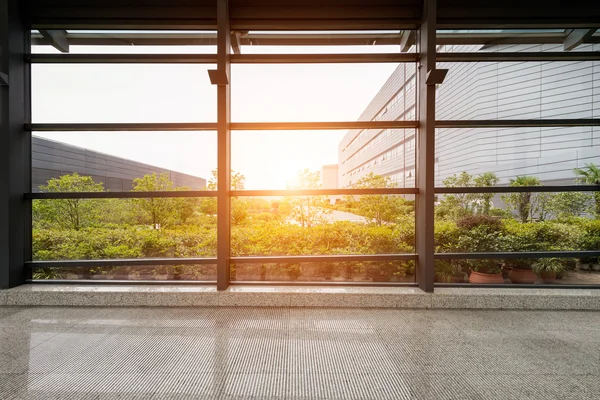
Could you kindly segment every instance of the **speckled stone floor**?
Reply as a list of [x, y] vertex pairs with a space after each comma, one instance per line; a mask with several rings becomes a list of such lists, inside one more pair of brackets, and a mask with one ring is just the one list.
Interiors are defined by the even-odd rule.
[[600, 399], [600, 312], [587, 311], [420, 310], [303, 308], [245, 308], [241, 307], [173, 308], [0, 307], [0, 399], [344, 399]]

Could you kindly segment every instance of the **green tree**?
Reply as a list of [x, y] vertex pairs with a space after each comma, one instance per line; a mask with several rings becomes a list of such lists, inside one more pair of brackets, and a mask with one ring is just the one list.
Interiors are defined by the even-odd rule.
[[[247, 199], [235, 197], [231, 199], [231, 214], [232, 224], [237, 225], [244, 223], [248, 220], [249, 212], [249, 204]], [[245, 190], [245, 176], [232, 170], [230, 184], [232, 190]], [[202, 211], [207, 214], [212, 215], [217, 215], [217, 203], [215, 198], [207, 198], [202, 200]], [[211, 171], [211, 177], [208, 182], [206, 188], [207, 190], [216, 191], [218, 188], [218, 170], [216, 169]]]
[[561, 192], [552, 196], [549, 202], [549, 211], [555, 216], [560, 219], [583, 215], [590, 207], [591, 196], [589, 194], [580, 192]]
[[[33, 215], [34, 223], [38, 223], [44, 221], [56, 224], [62, 228], [78, 230], [84, 226], [96, 221], [100, 213], [97, 200], [91, 199], [52, 199], [52, 200], [33, 201]], [[48, 180], [46, 185], [39, 186], [40, 192], [100, 192], [104, 191], [103, 183], [97, 183], [89, 176], [82, 176], [77, 173], [72, 173]]]
[[[296, 196], [292, 197], [285, 197], [280, 204], [279, 211], [289, 209], [289, 218], [303, 227], [309, 227], [323, 222], [327, 219], [324, 217], [332, 212], [326, 206], [328, 196]], [[295, 184], [287, 186], [290, 189], [302, 190], [307, 189], [317, 189], [321, 187], [319, 171], [312, 172], [307, 169], [303, 169], [298, 174]]]
[[[574, 171], [577, 176], [578, 176], [577, 181], [584, 184], [593, 185], [600, 185], [600, 167], [592, 163], [588, 163], [584, 168], [576, 168]], [[593, 212], [596, 217], [600, 219], [600, 191], [595, 191], [592, 195], [594, 199], [594, 207]]]
[[[462, 217], [473, 214], [474, 210], [474, 206], [472, 196], [466, 193], [460, 193], [456, 194], [447, 194], [442, 197], [436, 209], [436, 213], [439, 217], [451, 219], [455, 220]], [[442, 183], [444, 187], [470, 187], [474, 186], [473, 176], [464, 171], [460, 175], [455, 174], [443, 180]]]
[[[138, 214], [140, 221], [146, 224], [150, 224], [156, 227], [161, 227], [169, 225], [175, 221], [177, 213], [177, 199], [171, 198], [140, 198], [132, 200]], [[174, 191], [175, 189], [167, 171], [160, 174], [155, 173], [146, 175], [142, 177], [133, 180], [133, 191], [137, 192], [156, 191]]]
[[[522, 192], [520, 193], [511, 193], [503, 195], [502, 199], [511, 211], [515, 211], [522, 222], [526, 222], [533, 218], [533, 216], [536, 210], [536, 194], [529, 192]], [[538, 178], [531, 176], [517, 176], [516, 179], [510, 179], [510, 187], [536, 186], [540, 186], [541, 184]]]
[[[495, 194], [491, 193], [481, 193], [471, 195], [476, 202], [476, 207], [477, 213], [485, 215], [490, 215], [490, 211], [492, 207], [492, 200]], [[486, 172], [479, 175], [473, 179], [474, 186], [479, 187], [490, 187], [494, 186], [499, 182], [499, 178], [495, 174], [491, 172]]]
[[[347, 201], [355, 205], [357, 214], [365, 217], [369, 223], [373, 223], [377, 225], [381, 225], [385, 223], [394, 222], [401, 215], [405, 215], [413, 209], [409, 202], [398, 196], [388, 195], [363, 195], [358, 197], [348, 196]], [[372, 172], [357, 181], [353, 186], [355, 188], [391, 188], [396, 187], [390, 178], [375, 174]]]
[[[176, 214], [180, 222], [184, 224], [193, 216], [199, 204], [198, 198], [185, 197], [181, 198], [172, 199], [175, 204], [175, 208]], [[191, 188], [184, 186], [174, 188], [177, 191], [190, 191]]]

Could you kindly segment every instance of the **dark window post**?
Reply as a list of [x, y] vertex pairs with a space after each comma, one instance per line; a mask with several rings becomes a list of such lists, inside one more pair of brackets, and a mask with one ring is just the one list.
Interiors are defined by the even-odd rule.
[[436, 0], [425, 0], [421, 24], [418, 34], [417, 42], [420, 59], [418, 70], [418, 118], [420, 125], [417, 132], [417, 177], [416, 181], [419, 192], [416, 202], [416, 250], [418, 254], [416, 277], [420, 288], [427, 292], [433, 292], [434, 275], [434, 167], [435, 149], [434, 145], [435, 127], [435, 85], [427, 84], [428, 73], [436, 68], [435, 42], [436, 38]]
[[22, 18], [20, 6], [23, 2], [16, 0], [0, 0], [0, 70], [2, 78], [0, 84], [0, 288], [7, 288], [22, 285], [29, 276], [25, 269], [25, 262], [31, 260], [31, 202], [24, 199], [24, 193], [31, 191], [31, 136], [24, 128], [24, 124], [30, 122], [30, 68], [24, 57], [29, 53], [30, 30], [28, 25]]
[[230, 211], [230, 195], [231, 159], [230, 144], [231, 140], [230, 125], [230, 38], [229, 9], [228, 0], [218, 0], [217, 7], [217, 23], [218, 27], [217, 38], [217, 77], [212, 80], [217, 82], [217, 98], [218, 104], [217, 108], [218, 162], [218, 190], [217, 207], [218, 211], [217, 234], [217, 290], [226, 290], [230, 282], [230, 224], [231, 220]]

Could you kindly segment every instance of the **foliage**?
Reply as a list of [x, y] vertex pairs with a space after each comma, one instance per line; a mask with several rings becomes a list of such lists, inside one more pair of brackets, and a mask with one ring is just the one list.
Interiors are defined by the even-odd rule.
[[579, 192], [562, 192], [553, 195], [549, 201], [548, 208], [551, 214], [552, 214], [557, 218], [562, 220], [583, 215], [590, 209], [591, 194]]
[[[177, 202], [172, 198], [139, 198], [133, 199], [132, 203], [137, 214], [138, 222], [144, 224], [149, 224], [156, 228], [166, 226], [174, 222], [176, 216]], [[152, 191], [171, 191], [175, 190], [171, 181], [168, 173], [164, 172], [159, 175], [155, 173], [146, 175], [142, 177], [133, 180], [133, 191], [137, 192]]]
[[[576, 168], [574, 171], [578, 178], [578, 182], [591, 185], [600, 185], [600, 167], [592, 163], [588, 163], [584, 168]], [[596, 218], [600, 219], [600, 191], [593, 192], [594, 204], [594, 213]]]
[[[436, 209], [437, 216], [442, 218], [455, 219], [468, 215], [473, 214], [474, 210], [474, 206], [468, 193], [459, 193], [457, 194], [452, 194], [444, 195]], [[460, 174], [451, 176], [442, 181], [443, 187], [471, 187], [474, 185], [472, 176], [464, 171]]]
[[[388, 195], [362, 195], [360, 196], [348, 196], [345, 201], [354, 206], [353, 211], [357, 214], [365, 217], [368, 222], [378, 225], [394, 222], [401, 215], [409, 214], [413, 209], [412, 203], [398, 196]], [[377, 175], [371, 172], [357, 181], [353, 186], [355, 188], [393, 188], [395, 186], [391, 178]]]
[[492, 217], [485, 215], [473, 215], [471, 216], [466, 216], [458, 220], [456, 224], [458, 228], [467, 231], [482, 226], [488, 227], [487, 228], [492, 231], [496, 231], [500, 232], [504, 229], [502, 221], [500, 219]]
[[[472, 197], [476, 202], [476, 209], [479, 214], [489, 215], [492, 207], [492, 199], [495, 195], [492, 193], [482, 193], [480, 194], [473, 194]], [[474, 178], [473, 181], [475, 187], [490, 187], [495, 186], [499, 182], [499, 178], [493, 173], [489, 172], [486, 172]]]
[[[326, 215], [331, 214], [331, 210], [327, 206], [328, 200], [326, 196], [299, 196], [289, 197], [283, 199], [279, 207], [283, 211], [287, 214], [288, 220], [303, 227], [310, 227], [327, 221]], [[289, 188], [298, 190], [309, 189], [317, 189], [321, 187], [320, 178], [320, 171], [311, 172], [307, 168], [299, 172], [295, 183]]]
[[[582, 233], [579, 239], [579, 249], [589, 251], [600, 250], [600, 219], [594, 220], [584, 220], [581, 225]], [[591, 264], [598, 263], [600, 259], [599, 257], [581, 257], [580, 262], [584, 264]]]
[[562, 258], [551, 257], [553, 258], [541, 258], [534, 264], [532, 268], [534, 272], [538, 275], [546, 273], [559, 275], [563, 273], [566, 269], [567, 259]]
[[[32, 210], [34, 225], [44, 222], [52, 226], [57, 226], [66, 229], [71, 229], [78, 230], [85, 226], [91, 225], [99, 216], [97, 200], [89, 199], [52, 199], [52, 200], [33, 201]], [[81, 176], [77, 173], [73, 173], [50, 179], [47, 184], [39, 187], [41, 192], [103, 192], [104, 188], [102, 183], [97, 183], [89, 176]]]
[[[438, 217], [443, 218], [455, 219], [474, 214], [491, 215], [493, 208], [492, 200], [495, 194], [489, 193], [459, 193], [444, 195], [436, 209], [436, 213]], [[474, 177], [465, 171], [460, 174], [451, 176], [442, 181], [443, 186], [448, 187], [490, 187], [495, 185], [499, 182], [499, 178], [495, 174], [490, 172], [486, 172]]]
[[[213, 257], [216, 253], [216, 199], [159, 198], [163, 203], [142, 202], [124, 199], [79, 200], [75, 208], [60, 200], [34, 201], [33, 260], [145, 258], [164, 257]], [[265, 255], [374, 254], [408, 253], [415, 251], [415, 221], [411, 202], [394, 196], [373, 196], [349, 197], [343, 204], [333, 207], [365, 216], [369, 223], [363, 224], [345, 221], [329, 221], [325, 216], [331, 211], [324, 196], [313, 196], [309, 199], [286, 198], [272, 201], [260, 198], [232, 199], [232, 256]], [[559, 216], [558, 220], [531, 221], [531, 217], [540, 211], [529, 211], [526, 222], [506, 217], [490, 203], [486, 208], [485, 197], [468, 197], [444, 198], [449, 212], [435, 221], [435, 252], [545, 251], [562, 250], [600, 250], [600, 220], [577, 217], [577, 208], [569, 215], [569, 205], [582, 203], [582, 196], [554, 196], [546, 203], [549, 214]], [[349, 264], [329, 263], [323, 266], [320, 275], [332, 277], [336, 267], [349, 279], [355, 274], [375, 280], [406, 277], [414, 273], [414, 263], [380, 262], [354, 262]], [[447, 282], [461, 280], [463, 271], [499, 272], [499, 264], [493, 260], [437, 260], [436, 265], [436, 280]], [[90, 178], [73, 174], [49, 181], [42, 189], [48, 191], [99, 191], [105, 189]], [[136, 180], [134, 191], [189, 190], [184, 187], [176, 188], [165, 175], [153, 174]], [[299, 279], [307, 264], [278, 264], [260, 266], [260, 271], [289, 279]], [[300, 173], [296, 189], [319, 188], [319, 173], [306, 170]], [[388, 179], [370, 175], [357, 183], [361, 187], [392, 187]], [[514, 268], [531, 267], [531, 259], [506, 260], [506, 264]], [[482, 175], [474, 178], [463, 175], [461, 185], [465, 182], [475, 185], [478, 179], [493, 182], [492, 177]], [[168, 273], [178, 275], [196, 273], [181, 266], [168, 268]], [[59, 277], [57, 269], [39, 270], [39, 278]], [[243, 190], [244, 177], [234, 173], [234, 187]], [[148, 226], [157, 220], [162, 227], [159, 231]], [[78, 210], [78, 218], [71, 219], [67, 215], [74, 209]], [[540, 210], [534, 197], [530, 203], [535, 210]], [[216, 170], [209, 185], [216, 187]]]
[[[480, 215], [478, 216], [470, 216], [464, 217], [457, 222], [457, 226], [460, 231], [457, 242], [457, 248], [459, 252], [492, 252], [501, 251], [502, 247], [504, 232], [504, 227], [501, 221], [489, 216]], [[479, 259], [464, 260], [464, 265], [473, 271], [488, 273], [500, 273], [500, 267], [497, 260]]]
[[[506, 204], [508, 209], [517, 213], [518, 217], [522, 222], [526, 222], [532, 219], [536, 210], [535, 203], [536, 205], [537, 192], [536, 194], [529, 192], [523, 192], [521, 193], [512, 193], [506, 194], [501, 197]], [[531, 176], [517, 176], [517, 178], [510, 180], [510, 187], [535, 186], [540, 186], [541, 184], [538, 178]]]

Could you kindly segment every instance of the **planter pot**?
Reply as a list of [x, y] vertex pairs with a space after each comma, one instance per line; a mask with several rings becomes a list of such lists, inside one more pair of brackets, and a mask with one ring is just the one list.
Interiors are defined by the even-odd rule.
[[584, 264], [580, 263], [579, 265], [579, 269], [582, 270], [589, 270], [590, 268], [590, 264]]
[[464, 283], [465, 281], [465, 274], [459, 273], [458, 273], [454, 275], [454, 282], [457, 283]]
[[469, 277], [469, 282], [479, 284], [501, 284], [505, 283], [501, 273], [493, 274], [483, 273], [472, 271]]
[[554, 273], [545, 272], [540, 275], [540, 276], [543, 282], [544, 283], [548, 284], [552, 284], [555, 283], [556, 278], [556, 274]]
[[593, 271], [600, 271], [600, 264], [591, 264], [590, 266]]
[[522, 284], [532, 284], [536, 282], [537, 278], [536, 274], [532, 270], [528, 269], [512, 269], [509, 273], [509, 278], [513, 283]]

